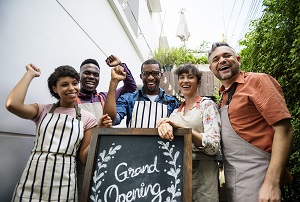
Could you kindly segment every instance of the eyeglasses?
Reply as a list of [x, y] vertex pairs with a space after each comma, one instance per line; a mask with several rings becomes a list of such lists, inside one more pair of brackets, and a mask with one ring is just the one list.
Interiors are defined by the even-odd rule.
[[145, 77], [149, 77], [150, 73], [153, 77], [157, 77], [161, 76], [161, 72], [159, 71], [155, 71], [151, 72], [147, 71], [142, 71], [142, 76]]

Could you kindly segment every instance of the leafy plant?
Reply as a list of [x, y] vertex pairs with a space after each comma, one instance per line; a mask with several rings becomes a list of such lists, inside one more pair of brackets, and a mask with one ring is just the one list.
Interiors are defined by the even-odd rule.
[[174, 47], [172, 48], [159, 48], [154, 51], [154, 55], [153, 58], [160, 62], [160, 64], [164, 67], [169, 66], [173, 67], [174, 65], [178, 65], [187, 63], [198, 64], [207, 64], [207, 60], [206, 56], [203, 55], [197, 56], [198, 51], [196, 50], [189, 50], [184, 47], [180, 47], [178, 48]]
[[263, 17], [252, 24], [252, 29], [240, 43], [241, 45], [245, 47], [240, 53], [242, 57], [242, 68], [247, 71], [260, 72], [268, 73], [278, 80], [282, 87], [290, 113], [292, 117], [292, 124], [294, 128], [294, 137], [291, 154], [288, 165], [293, 176], [292, 184], [285, 186], [282, 193], [284, 201], [300, 201], [300, 152], [300, 102], [299, 98], [300, 78], [300, 0], [264, 0], [265, 12]]

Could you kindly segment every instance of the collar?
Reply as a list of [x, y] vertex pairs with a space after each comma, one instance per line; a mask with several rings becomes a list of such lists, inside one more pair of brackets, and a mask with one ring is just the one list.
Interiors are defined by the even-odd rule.
[[[197, 110], [198, 109], [200, 108], [200, 104], [202, 97], [198, 95], [197, 98], [197, 99], [193, 108], [192, 107], [192, 110], [195, 106]], [[178, 107], [178, 112], [181, 112], [184, 106], [185, 106], [185, 102], [184, 102], [182, 103], [181, 104], [179, 108]]]
[[97, 91], [95, 89], [91, 94], [87, 94], [82, 92], [79, 92], [78, 97], [85, 100], [87, 99], [91, 99], [91, 98], [96, 96], [97, 95]]
[[237, 83], [245, 83], [245, 72], [241, 70], [240, 69], [239, 75], [235, 81], [228, 87], [230, 88], [225, 89], [226, 88], [222, 85], [220, 88], [220, 93], [222, 93], [228, 91], [230, 89], [231, 89], [232, 85], [236, 82]]
[[[159, 97], [163, 97], [163, 96], [165, 92], [163, 89], [159, 88], [158, 98]], [[147, 97], [145, 93], [144, 92], [144, 87], [143, 87], [139, 89], [139, 91], [143, 97]]]

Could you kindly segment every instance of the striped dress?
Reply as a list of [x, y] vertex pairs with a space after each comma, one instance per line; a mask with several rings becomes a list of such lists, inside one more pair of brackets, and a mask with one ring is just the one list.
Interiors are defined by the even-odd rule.
[[[16, 187], [13, 200], [14, 201], [78, 201], [76, 181], [76, 162], [75, 158], [84, 134], [84, 131], [82, 121], [67, 114], [57, 114], [53, 113], [53, 106], [49, 113], [45, 115], [38, 126], [34, 145], [31, 154], [21, 177]], [[79, 111], [80, 108], [76, 108], [76, 112]], [[74, 108], [70, 110], [75, 110]]]

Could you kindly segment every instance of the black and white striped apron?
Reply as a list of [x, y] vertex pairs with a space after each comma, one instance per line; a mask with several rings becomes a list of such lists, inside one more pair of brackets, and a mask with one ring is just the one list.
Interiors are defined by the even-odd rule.
[[[103, 104], [102, 102], [84, 103], [81, 102], [79, 98], [77, 101], [78, 105], [80, 108], [90, 112], [95, 115], [98, 121], [103, 114]], [[79, 156], [76, 158], [77, 164], [77, 178], [78, 196], [80, 200], [82, 189], [82, 184], [83, 186], [85, 168], [86, 166], [81, 163]]]
[[83, 127], [80, 120], [80, 108], [75, 107], [77, 119], [65, 114], [53, 114], [54, 111], [58, 105], [57, 102], [45, 116], [37, 128], [37, 131], [34, 146], [26, 166], [15, 190], [13, 201], [78, 201], [77, 195], [76, 178], [76, 162], [75, 158], [84, 134]]
[[150, 101], [141, 101], [141, 97], [140, 92], [137, 101], [135, 101], [134, 107], [132, 113], [132, 117], [129, 123], [129, 128], [156, 128], [156, 123], [160, 118], [164, 118], [168, 117], [168, 108], [165, 101], [163, 99], [163, 103], [154, 102]]

